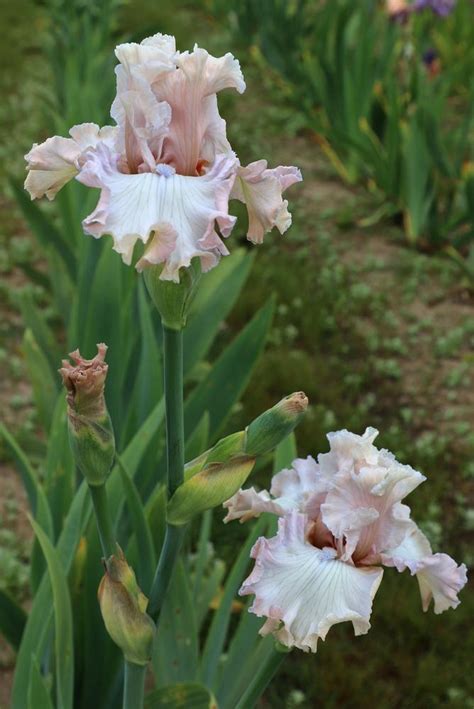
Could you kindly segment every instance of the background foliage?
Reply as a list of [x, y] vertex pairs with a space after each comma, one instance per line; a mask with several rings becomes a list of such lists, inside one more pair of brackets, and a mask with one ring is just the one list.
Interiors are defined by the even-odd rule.
[[[473, 455], [471, 386], [474, 334], [472, 323], [472, 102], [473, 30], [471, 2], [459, 0], [452, 16], [442, 21], [427, 11], [405, 27], [389, 23], [381, 2], [336, 0], [328, 3], [267, 1], [261, 3], [216, 1], [185, 3], [49, 1], [45, 5], [23, 0], [13, 8], [3, 2], [2, 21], [14, 28], [3, 45], [2, 164], [2, 287], [5, 303], [2, 396], [10, 435], [3, 436], [5, 490], [1, 502], [0, 562], [3, 616], [13, 619], [9, 640], [16, 645], [24, 613], [12, 598], [40, 608], [45, 560], [23, 522], [26, 506], [10, 469], [14, 460], [25, 483], [30, 505], [40, 525], [55, 541], [69, 511], [69, 533], [82, 540], [71, 559], [67, 538], [58, 548], [63, 568], [70, 568], [69, 588], [75, 613], [99, 616], [94, 596], [100, 574], [96, 534], [79, 506], [68, 510], [75, 483], [65, 435], [48, 435], [65, 416], [56, 371], [61, 356], [77, 344], [89, 356], [98, 340], [110, 344], [109, 403], [126, 469], [113, 474], [114, 493], [122, 506], [121, 535], [131, 528], [150, 555], [156, 554], [159, 537], [160, 497], [149, 497], [161, 469], [162, 410], [152, 410], [161, 393], [159, 327], [132, 270], [123, 268], [107, 242], [82, 237], [80, 219], [90, 211], [93, 198], [77, 183], [67, 186], [56, 205], [31, 204], [21, 189], [22, 155], [34, 141], [84, 120], [105, 121], [113, 85], [113, 47], [120, 37], [137, 38], [159, 31], [175, 34], [182, 49], [197, 41], [216, 53], [230, 50], [240, 58], [250, 87], [241, 99], [226, 94], [224, 109], [232, 141], [245, 162], [264, 151], [274, 163], [300, 164], [305, 178], [300, 194], [294, 193], [295, 224], [284, 240], [272, 233], [255, 255], [239, 234], [231, 239], [234, 255], [211, 274], [200, 296], [205, 315], [191, 322], [188, 337], [187, 386], [189, 447], [198, 452], [223, 433], [239, 427], [290, 390], [305, 389], [313, 405], [297, 437], [300, 455], [325, 450], [325, 433], [344, 426], [360, 432], [368, 424], [381, 428], [381, 443], [429, 476], [414, 502], [414, 513], [433, 543], [460, 560], [471, 561]], [[293, 653], [263, 702], [273, 707], [362, 706], [368, 701], [383, 707], [472, 706], [474, 691], [469, 665], [472, 648], [464, 632], [473, 601], [465, 591], [461, 607], [440, 617], [421, 613], [415, 580], [388, 572], [376, 600], [370, 635], [354, 640], [348, 627], [335, 627], [316, 657]], [[222, 688], [232, 661], [220, 677], [206, 649], [206, 633], [217, 639], [206, 610], [247, 531], [236, 524], [223, 527], [219, 510], [212, 521], [213, 551], [207, 545], [211, 517], [202, 524], [200, 547], [190, 544], [190, 593], [199, 598], [193, 622], [202, 624], [205, 676]], [[90, 692], [105, 692], [95, 658], [97, 634], [75, 638], [78, 675], [85, 678], [76, 701], [90, 706]], [[227, 423], [206, 388], [216, 361], [223, 380], [233, 382], [227, 400], [234, 407]], [[155, 668], [170, 681], [186, 678], [156, 651]], [[440, 72], [431, 78], [421, 56], [431, 46], [439, 53]], [[136, 496], [150, 500], [145, 510], [157, 537], [146, 540]], [[32, 683], [42, 681], [38, 669], [20, 655], [15, 659]], [[101, 647], [105, 663], [117, 664], [118, 654], [104, 636]], [[242, 619], [254, 630], [260, 624], [236, 607], [230, 630]], [[4, 649], [5, 688], [15, 655]], [[250, 371], [269, 331], [268, 343], [250, 380]], [[197, 667], [197, 648], [190, 648], [189, 668]], [[262, 486], [268, 479], [268, 465], [256, 474]], [[68, 632], [68, 608], [62, 608], [64, 634]], [[132, 434], [145, 423], [140, 442]], [[236, 644], [232, 660], [245, 651]]]

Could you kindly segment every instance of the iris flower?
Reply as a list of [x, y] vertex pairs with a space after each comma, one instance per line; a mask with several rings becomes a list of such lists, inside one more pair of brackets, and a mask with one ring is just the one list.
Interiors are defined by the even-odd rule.
[[242, 167], [226, 138], [226, 124], [219, 114], [216, 94], [227, 87], [243, 93], [245, 84], [238, 61], [229, 53], [218, 59], [196, 45], [192, 52], [177, 52], [174, 37], [158, 34], [139, 43], [120, 44], [115, 51], [119, 64], [116, 69], [117, 93], [110, 112], [116, 125], [102, 128], [90, 123], [73, 126], [69, 138], [55, 136], [34, 147], [26, 156], [28, 173], [25, 186], [33, 199], [46, 195], [50, 200], [73, 177], [84, 184], [101, 190], [97, 208], [82, 222], [85, 232], [95, 237], [110, 233], [116, 250], [127, 264], [131, 264], [135, 243], [139, 240], [147, 246], [137, 265], [138, 271], [151, 264], [164, 263], [160, 278], [179, 282], [179, 268], [189, 266], [192, 259], [198, 256], [204, 271], [214, 267], [227, 250], [221, 238], [229, 235], [236, 220], [228, 211], [228, 199], [235, 198], [246, 204], [249, 216], [248, 238], [258, 244], [275, 225], [282, 234], [292, 221], [281, 192], [303, 178], [296, 167], [268, 168], [264, 159]]
[[383, 576], [383, 566], [394, 567], [399, 571], [408, 570], [417, 577], [425, 612], [433, 598], [435, 614], [459, 605], [457, 594], [466, 582], [466, 568], [444, 553], [432, 553], [430, 542], [410, 517], [410, 509], [401, 501], [426, 478], [410, 466], [400, 464], [388, 450], [377, 450], [373, 442], [379, 432], [369, 427], [362, 437], [344, 430], [329, 434], [330, 452], [318, 456], [318, 463], [312, 457], [294, 460], [291, 468], [283, 470], [273, 478], [270, 491], [241, 490], [223, 505], [229, 509], [225, 521], [236, 519], [244, 521], [268, 511], [279, 517], [278, 533], [271, 539], [259, 538], [250, 553], [255, 562], [253, 570], [240, 589], [240, 595], [254, 594], [255, 598], [249, 611], [267, 619], [260, 632], [263, 636], [272, 633], [284, 645], [315, 652], [319, 638], [324, 640], [331, 625], [351, 620], [356, 635], [368, 633], [373, 600]]

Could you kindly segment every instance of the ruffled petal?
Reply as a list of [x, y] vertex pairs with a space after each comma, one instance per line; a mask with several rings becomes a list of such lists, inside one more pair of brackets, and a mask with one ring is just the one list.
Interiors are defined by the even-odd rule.
[[321, 503], [324, 499], [328, 488], [325, 481], [321, 479], [319, 466], [313, 457], [309, 456], [305, 459], [297, 459], [292, 462], [292, 467], [281, 471], [273, 476], [270, 492], [278, 505], [285, 510], [296, 509], [314, 519], [318, 516]]
[[56, 136], [49, 138], [41, 144], [35, 144], [25, 156], [28, 173], [25, 183], [25, 187], [33, 200], [45, 196], [51, 201], [63, 186], [78, 174], [83, 153], [89, 148], [94, 147], [100, 142], [112, 144], [116, 136], [116, 129], [108, 126], [100, 129], [98, 125], [91, 123], [84, 123], [73, 127], [70, 131], [71, 138]]
[[287, 208], [288, 202], [282, 199], [282, 192], [293, 184], [302, 180], [301, 171], [295, 167], [280, 166], [274, 169], [267, 169], [267, 160], [260, 160], [239, 168], [237, 179], [231, 196], [246, 204], [249, 220], [247, 238], [254, 243], [261, 243], [266, 233], [276, 226], [282, 235], [291, 226], [291, 215]]
[[169, 133], [164, 143], [163, 161], [173, 165], [178, 173], [185, 175], [201, 174], [207, 163], [212, 163], [217, 154], [228, 154], [232, 150], [227, 140], [225, 121], [219, 116], [215, 93], [225, 88], [234, 88], [241, 93], [246, 88], [238, 61], [229, 53], [219, 58], [212, 57], [206, 50], [195, 46], [194, 52], [180, 54], [176, 60], [177, 70], [166, 75], [152, 84], [152, 89], [159, 101], [165, 101], [171, 106], [172, 116]]
[[119, 127], [119, 131], [116, 150], [124, 156], [123, 171], [133, 173], [149, 171], [153, 172], [162, 152], [163, 141], [168, 132], [171, 119], [171, 107], [165, 102], [159, 102], [149, 88], [145, 87], [138, 90], [125, 90], [119, 91], [112, 105], [111, 114]]
[[114, 51], [121, 66], [116, 69], [118, 80], [123, 75], [141, 84], [145, 83], [149, 85], [155, 81], [159, 80], [162, 75], [176, 69], [176, 60], [177, 56], [175, 38], [169, 35], [158, 34], [145, 39], [140, 43], [126, 43], [118, 45]]
[[379, 568], [357, 568], [350, 564], [336, 559], [336, 550], [328, 548], [318, 550], [306, 540], [307, 517], [295, 511], [279, 520], [279, 529], [276, 536], [268, 540], [262, 537], [255, 543], [251, 554], [255, 561], [254, 569], [239, 591], [240, 595], [255, 594], [255, 601], [249, 610], [259, 616], [266, 616], [267, 620], [260, 632], [263, 636], [272, 632], [283, 645], [316, 652], [318, 638], [324, 639], [331, 626], [344, 621], [352, 621], [356, 636], [369, 630], [372, 601], [382, 578], [383, 570]]
[[155, 173], [123, 174], [116, 168], [120, 157], [101, 145], [95, 150], [89, 151], [87, 161], [77, 178], [87, 186], [100, 187], [102, 191], [97, 208], [83, 222], [84, 230], [96, 237], [111, 233], [114, 241], [114, 249], [121, 254], [125, 263], [130, 264], [134, 246], [138, 239], [147, 244], [153, 231], [158, 238], [151, 241], [140, 262], [139, 269], [151, 263], [165, 262], [160, 278], [179, 282], [179, 269], [190, 265], [192, 258], [199, 257], [204, 271], [215, 266], [225, 248], [214, 230], [216, 220], [223, 234], [229, 233], [236, 219], [227, 213], [227, 200], [234, 178], [235, 162], [222, 156], [215, 161], [211, 171], [201, 177], [190, 177], [178, 175], [167, 165], [158, 165]]
[[416, 575], [420, 590], [423, 610], [427, 612], [432, 598], [434, 601], [434, 613], [439, 614], [450, 608], [456, 608], [460, 602], [457, 596], [467, 582], [467, 570], [464, 564], [458, 565], [449, 555], [442, 553], [433, 554], [428, 540], [415, 523], [411, 522], [410, 529], [403, 540], [397, 547], [382, 555], [382, 563], [387, 566], [394, 566], [400, 572], [408, 568], [412, 575]]
[[318, 455], [318, 462], [320, 466], [322, 475], [330, 480], [337, 474], [349, 474], [354, 470], [363, 465], [376, 465], [379, 459], [379, 451], [372, 443], [378, 435], [378, 431], [372, 427], [368, 427], [362, 436], [355, 434], [344, 429], [336, 432], [332, 432], [327, 435], [330, 446], [330, 452]]
[[363, 467], [347, 476], [335, 475], [333, 486], [321, 507], [322, 519], [337, 539], [345, 539], [345, 549], [344, 558], [349, 559], [352, 555], [355, 562], [373, 563], [378, 554], [399, 544], [405, 536], [410, 524], [408, 507], [400, 504], [401, 500], [426, 479], [424, 476], [409, 466], [399, 464], [394, 460], [387, 460], [387, 467], [376, 465]]
[[244, 490], [240, 490], [231, 497], [231, 498], [222, 504], [229, 511], [223, 521], [226, 523], [237, 519], [242, 523], [259, 516], [266, 511], [279, 516], [283, 515], [285, 511], [281, 506], [271, 499], [269, 493], [265, 490], [257, 492], [254, 487]]

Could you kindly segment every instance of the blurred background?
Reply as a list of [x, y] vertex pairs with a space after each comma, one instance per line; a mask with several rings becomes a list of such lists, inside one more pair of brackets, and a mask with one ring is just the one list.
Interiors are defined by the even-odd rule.
[[[265, 155], [271, 165], [287, 164], [301, 167], [305, 182], [288, 193], [294, 224], [284, 237], [272, 232], [258, 249], [246, 244], [244, 214], [228, 246], [254, 250], [252, 270], [240, 298], [222, 326], [210, 356], [216, 356], [274, 292], [277, 306], [266, 348], [226, 429], [235, 430], [290, 391], [305, 389], [311, 401], [310, 413], [296, 435], [301, 456], [327, 450], [326, 432], [345, 427], [361, 434], [368, 424], [381, 430], [379, 442], [429, 478], [410, 501], [415, 518], [436, 548], [472, 565], [474, 453], [474, 151], [474, 6], [471, 0], [415, 0], [411, 3], [368, 0], [127, 0], [15, 0], [0, 0], [1, 27], [0, 178], [1, 365], [0, 392], [1, 417], [33, 460], [41, 461], [52, 398], [60, 384], [51, 374], [44, 352], [65, 354], [69, 343], [61, 307], [66, 299], [61, 270], [75, 267], [68, 245], [80, 231], [80, 218], [90, 211], [81, 185], [69, 185], [58, 202], [37, 208], [22, 191], [24, 155], [31, 145], [85, 120], [106, 124], [114, 89], [114, 45], [160, 32], [176, 35], [179, 50], [190, 49], [196, 41], [217, 56], [230, 50], [240, 61], [248, 84], [245, 95], [221, 94], [221, 111], [227, 121], [229, 138], [244, 165]], [[371, 633], [355, 640], [348, 624], [335, 626], [316, 656], [293, 652], [260, 704], [269, 707], [462, 707], [474, 707], [472, 597], [465, 589], [460, 607], [441, 616], [422, 613], [416, 580], [388, 569], [375, 601]], [[31, 535], [24, 513], [27, 504], [7, 447], [0, 448], [0, 586], [28, 607]], [[217, 512], [214, 521], [215, 550], [224, 559], [231, 558], [245, 531], [237, 524], [224, 527]], [[0, 707], [7, 707], [15, 655], [0, 638]], [[268, 471], [261, 469], [256, 481], [267, 487]], [[51, 253], [50, 240], [55, 240], [59, 255]]]

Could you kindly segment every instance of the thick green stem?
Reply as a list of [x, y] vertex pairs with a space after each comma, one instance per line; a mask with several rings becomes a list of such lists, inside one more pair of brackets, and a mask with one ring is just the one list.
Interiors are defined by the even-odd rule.
[[183, 481], [184, 471], [184, 431], [183, 408], [183, 335], [182, 330], [173, 330], [163, 326], [164, 356], [164, 381], [166, 416], [167, 470], [168, 474], [168, 489], [170, 498]]
[[[183, 408], [183, 333], [163, 326], [164, 360], [164, 381], [166, 416], [167, 469], [168, 493], [170, 498], [183, 481], [184, 475], [184, 431]], [[158, 565], [153, 582], [147, 611], [151, 617], [157, 620], [163, 604], [184, 535], [184, 528], [167, 524], [165, 538]]]
[[147, 612], [156, 622], [162, 607], [171, 578], [175, 563], [179, 553], [184, 534], [185, 528], [167, 524], [165, 537], [158, 565], [153, 582], [148, 605]]
[[280, 652], [274, 649], [272, 653], [261, 663], [256, 662], [256, 672], [254, 676], [234, 709], [252, 709], [256, 704], [280, 667], [288, 653], [284, 652]]
[[144, 690], [146, 670], [146, 666], [139, 665], [131, 663], [126, 660], [124, 662], [124, 681], [123, 704], [123, 709], [142, 709], [144, 698]]
[[112, 522], [108, 505], [105, 484], [104, 485], [92, 486], [90, 484], [89, 488], [92, 499], [98, 531], [104, 558], [107, 559], [116, 552], [116, 544], [114, 535]]

